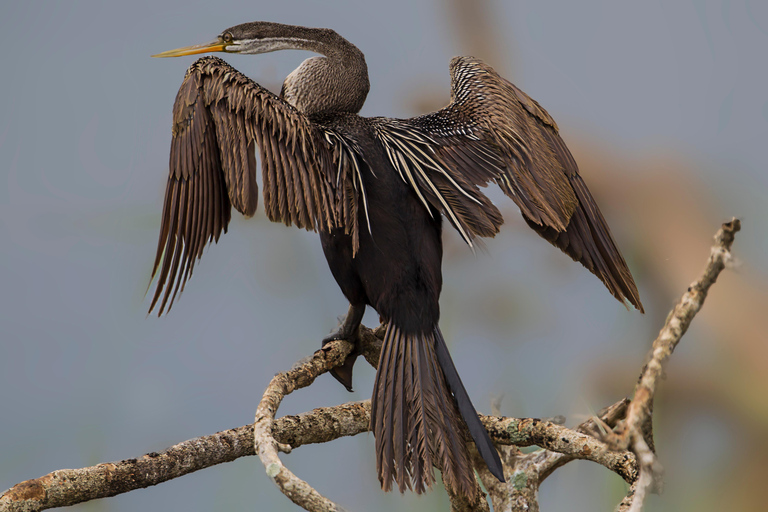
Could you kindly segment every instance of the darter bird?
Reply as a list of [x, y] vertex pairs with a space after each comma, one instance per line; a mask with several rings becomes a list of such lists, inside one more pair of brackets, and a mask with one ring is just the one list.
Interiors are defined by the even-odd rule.
[[[451, 101], [440, 111], [408, 119], [358, 116], [370, 88], [364, 53], [332, 30], [254, 21], [227, 29], [212, 42], [161, 53], [158, 58], [213, 52], [256, 54], [289, 49], [307, 50], [319, 54], [306, 60], [286, 78], [278, 97], [216, 57], [202, 57], [189, 67], [174, 103], [170, 167], [153, 275], [158, 279], [150, 310], [166, 311], [191, 274], [206, 245], [227, 229], [232, 207], [249, 217], [257, 208], [256, 148], [261, 160], [264, 205], [268, 219], [318, 232], [330, 270], [351, 306], [339, 331], [327, 338], [358, 342], [358, 328], [367, 305], [373, 307], [387, 325], [371, 401], [371, 428], [375, 436], [377, 473], [384, 490], [411, 488], [419, 494], [434, 483], [433, 466], [441, 469], [446, 483], [456, 492], [471, 496], [475, 478], [463, 432], [465, 425], [492, 474], [503, 481], [503, 467], [459, 377], [439, 328], [443, 216], [470, 247], [477, 243], [476, 237], [494, 237], [503, 222], [499, 209], [478, 189], [494, 181], [518, 207], [529, 227], [596, 275], [616, 298], [642, 309], [636, 285], [601, 213], [550, 115], [535, 101], [479, 59], [458, 56], [450, 62]], [[354, 353], [332, 374], [351, 391]]]

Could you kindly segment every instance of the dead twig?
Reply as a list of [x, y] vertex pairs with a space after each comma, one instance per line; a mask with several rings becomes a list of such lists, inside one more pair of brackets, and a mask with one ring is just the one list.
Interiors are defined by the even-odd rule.
[[633, 497], [622, 502], [622, 506], [631, 501], [628, 512], [639, 512], [649, 491], [660, 488], [663, 469], [657, 460], [649, 434], [652, 417], [652, 406], [658, 383], [664, 372], [665, 365], [680, 340], [703, 305], [710, 287], [715, 283], [721, 271], [733, 261], [730, 251], [735, 235], [742, 228], [739, 219], [733, 218], [730, 222], [724, 223], [715, 235], [715, 244], [711, 247], [709, 259], [702, 275], [690, 285], [668, 316], [664, 325], [654, 342], [646, 364], [643, 369], [627, 412], [627, 417], [616, 433], [609, 433], [604, 439], [616, 450], [624, 450], [630, 447], [637, 457], [640, 468], [640, 478], [632, 490]]

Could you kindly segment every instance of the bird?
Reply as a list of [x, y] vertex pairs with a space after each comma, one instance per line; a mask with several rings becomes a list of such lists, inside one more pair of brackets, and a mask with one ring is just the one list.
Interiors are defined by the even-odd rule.
[[[314, 52], [286, 77], [277, 96], [214, 55], [199, 58], [188, 68], [174, 103], [169, 169], [158, 246], [152, 273], [157, 282], [149, 310], [162, 316], [183, 289], [204, 249], [228, 229], [232, 207], [248, 218], [256, 212], [258, 197], [256, 150], [259, 154], [265, 213], [273, 221], [317, 232], [331, 273], [351, 306], [338, 330], [322, 340], [346, 339], [359, 348], [359, 329], [366, 307], [373, 307], [386, 327], [372, 393], [370, 426], [375, 438], [377, 476], [384, 490], [424, 492], [435, 483], [434, 468], [439, 469], [447, 486], [456, 493], [471, 497], [476, 485], [466, 437], [467, 431], [492, 474], [500, 481], [506, 480], [500, 458], [459, 376], [439, 327], [443, 217], [473, 250], [483, 237], [495, 237], [504, 221], [500, 211], [480, 189], [494, 182], [517, 206], [528, 226], [598, 277], [617, 300], [644, 311], [633, 277], [553, 120], [542, 106], [480, 59], [456, 56], [450, 61], [451, 97], [445, 108], [409, 119], [359, 116], [370, 87], [365, 54], [333, 30], [259, 21], [232, 26], [208, 43], [162, 52], [154, 57], [175, 57], [206, 53], [258, 54], [291, 49]], [[357, 349], [331, 374], [350, 391]]]

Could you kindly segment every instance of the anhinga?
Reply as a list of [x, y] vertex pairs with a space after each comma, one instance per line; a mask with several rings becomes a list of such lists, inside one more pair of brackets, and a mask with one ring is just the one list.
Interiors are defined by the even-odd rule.
[[[355, 342], [365, 307], [371, 305], [387, 325], [371, 402], [371, 427], [375, 435], [378, 476], [385, 491], [395, 482], [402, 493], [408, 487], [420, 493], [434, 482], [433, 465], [442, 470], [446, 483], [459, 493], [471, 494], [475, 478], [462, 432], [465, 423], [492, 474], [504, 479], [500, 460], [461, 382], [438, 326], [442, 252], [441, 231], [443, 215], [471, 247], [475, 237], [495, 236], [503, 222], [500, 212], [478, 188], [494, 181], [517, 204], [528, 225], [596, 275], [616, 298], [643, 310], [633, 278], [552, 119], [540, 105], [477, 58], [458, 57], [451, 60], [451, 103], [437, 112], [409, 119], [358, 117], [370, 87], [363, 52], [333, 31], [256, 21], [229, 28], [210, 43], [165, 52], [156, 56], [168, 57], [210, 52], [256, 54], [287, 49], [309, 50], [321, 55], [307, 59], [285, 79], [280, 96], [274, 95], [215, 56], [198, 59], [188, 70], [174, 103], [169, 178], [153, 275], [160, 272], [150, 311], [158, 305], [161, 315], [188, 279], [205, 245], [227, 229], [232, 206], [248, 217], [257, 209], [256, 146], [261, 156], [265, 210], [270, 220], [317, 231], [332, 274], [351, 305], [340, 331], [325, 340], [341, 338]], [[349, 390], [355, 355], [333, 373]]]

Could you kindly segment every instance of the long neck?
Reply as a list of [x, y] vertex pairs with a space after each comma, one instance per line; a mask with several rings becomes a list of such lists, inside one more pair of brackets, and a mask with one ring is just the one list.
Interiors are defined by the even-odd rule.
[[330, 29], [316, 29], [301, 27], [292, 27], [291, 35], [282, 40], [287, 47], [312, 51], [324, 55], [307, 59], [285, 79], [281, 96], [305, 114], [345, 113], [357, 113], [362, 107], [370, 87], [364, 54], [356, 47]]

